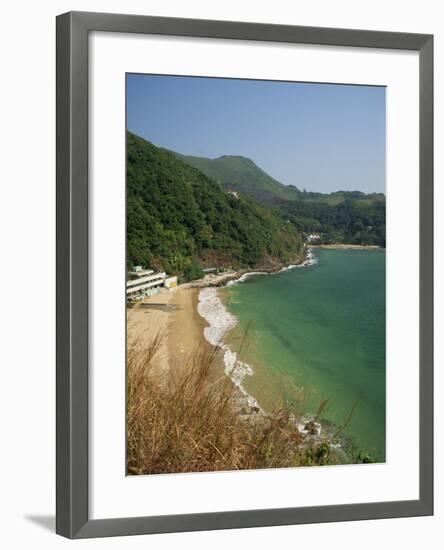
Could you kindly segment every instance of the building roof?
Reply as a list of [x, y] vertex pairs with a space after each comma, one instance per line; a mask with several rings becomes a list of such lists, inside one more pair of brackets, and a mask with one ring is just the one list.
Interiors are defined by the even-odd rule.
[[160, 272], [162, 273], [157, 273], [149, 275], [132, 280], [127, 281], [127, 288], [130, 287], [140, 285], [158, 280], [163, 280], [167, 277], [165, 272]]

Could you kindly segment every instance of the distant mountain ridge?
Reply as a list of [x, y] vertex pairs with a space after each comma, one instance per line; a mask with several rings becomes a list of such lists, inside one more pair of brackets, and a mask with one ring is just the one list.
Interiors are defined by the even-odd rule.
[[266, 204], [273, 204], [282, 200], [315, 200], [334, 205], [346, 200], [385, 201], [385, 195], [381, 193], [372, 193], [368, 194], [361, 191], [337, 191], [330, 193], [311, 192], [303, 191], [293, 185], [284, 185], [265, 172], [250, 159], [244, 156], [224, 155], [214, 159], [203, 157], [186, 155], [173, 151], [169, 151], [184, 162], [196, 168], [210, 178], [215, 180], [226, 189], [243, 193]]
[[226, 155], [213, 159], [202, 157], [184, 155], [173, 151], [171, 151], [175, 156], [184, 162], [196, 168], [210, 178], [215, 180], [226, 189], [243, 193], [263, 203], [271, 204], [275, 203], [279, 200], [292, 200], [300, 198], [302, 192], [294, 186], [288, 186], [284, 185], [273, 178], [247, 157]]
[[196, 266], [264, 267], [294, 262], [301, 256], [303, 243], [311, 234], [316, 233], [318, 242], [379, 245], [385, 247], [385, 194], [368, 194], [358, 191], [339, 191], [329, 194], [302, 191], [294, 187], [285, 186], [267, 174], [251, 160], [241, 156], [224, 156], [214, 159], [181, 155], [156, 146], [128, 131], [127, 146], [127, 252], [128, 265], [140, 264], [165, 269], [172, 273], [196, 272]]
[[313, 232], [321, 234], [320, 240], [325, 243], [374, 244], [385, 246], [385, 195], [381, 193], [367, 194], [361, 191], [336, 191], [328, 194], [316, 192], [310, 192], [280, 183], [255, 164], [251, 159], [241, 156], [229, 156], [225, 155], [215, 159], [184, 155], [171, 151], [180, 160], [196, 169], [218, 183], [222, 188], [239, 193], [254, 200], [268, 208], [283, 219], [292, 223], [300, 233], [309, 234]]

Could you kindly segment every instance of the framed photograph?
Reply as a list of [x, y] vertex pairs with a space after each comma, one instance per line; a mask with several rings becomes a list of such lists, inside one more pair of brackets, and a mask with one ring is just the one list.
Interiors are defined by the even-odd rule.
[[57, 17], [57, 533], [70, 538], [78, 538], [430, 515], [433, 510], [433, 41], [431, 35], [76, 12]]

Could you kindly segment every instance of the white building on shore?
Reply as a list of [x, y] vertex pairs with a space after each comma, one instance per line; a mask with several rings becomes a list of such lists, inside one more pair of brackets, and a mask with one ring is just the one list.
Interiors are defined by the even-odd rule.
[[133, 301], [140, 300], [148, 296], [154, 295], [163, 289], [168, 290], [177, 287], [177, 277], [173, 276], [168, 277], [165, 272], [155, 272], [152, 270], [145, 270], [140, 266], [135, 266], [133, 271], [128, 272], [127, 286], [126, 291], [127, 301]]
[[321, 239], [321, 234], [317, 233], [312, 233], [307, 236], [307, 242], [310, 243], [315, 243], [320, 241]]

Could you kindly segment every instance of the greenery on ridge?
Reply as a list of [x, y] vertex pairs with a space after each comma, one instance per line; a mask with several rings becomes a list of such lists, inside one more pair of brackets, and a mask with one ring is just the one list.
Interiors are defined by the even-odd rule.
[[322, 201], [286, 201], [280, 203], [279, 208], [281, 215], [291, 221], [297, 229], [305, 233], [319, 233], [321, 237], [321, 242], [325, 244], [336, 243], [342, 243], [364, 245], [376, 245], [385, 247], [386, 241], [385, 225], [386, 221], [386, 214], [385, 201], [380, 200], [366, 201], [347, 199], [338, 204], [332, 205]]
[[328, 194], [301, 190], [292, 185], [286, 186], [272, 178], [249, 159], [241, 156], [224, 156], [214, 159], [182, 155], [175, 153], [177, 157], [219, 182], [223, 188], [241, 193], [254, 199], [270, 208], [285, 220], [289, 220], [300, 231], [307, 233], [322, 233], [321, 243], [340, 243], [385, 246], [385, 195], [381, 193], [366, 194], [359, 191], [339, 191]]
[[202, 267], [265, 268], [279, 266], [302, 258], [304, 240], [312, 233], [321, 234], [320, 244], [338, 243], [385, 246], [385, 194], [340, 191], [328, 194], [302, 191], [293, 186], [286, 186], [273, 179], [249, 159], [238, 156], [225, 156], [215, 159], [185, 156], [159, 148], [128, 131], [127, 141], [127, 267], [140, 264], [182, 275], [183, 281], [202, 277]]
[[[203, 276], [203, 267], [263, 268], [276, 267], [302, 259], [305, 239], [312, 232], [321, 233], [323, 242], [338, 242], [385, 245], [385, 195], [338, 191], [329, 195], [309, 192], [280, 184], [247, 159], [240, 157], [220, 157], [217, 173], [211, 172], [206, 162], [194, 162], [194, 167], [183, 157], [158, 147], [128, 131], [127, 136], [127, 263], [129, 268], [139, 264], [181, 275], [182, 280], [192, 280]], [[325, 439], [311, 439], [299, 430], [294, 420], [297, 411], [279, 408], [264, 417], [255, 413], [240, 414], [238, 395], [228, 376], [214, 378], [214, 351], [201, 346], [192, 357], [161, 374], [155, 367], [161, 339], [159, 334], [146, 350], [128, 349], [127, 450], [127, 473], [132, 474], [229, 470], [372, 462], [372, 457], [355, 450], [336, 449]]]
[[301, 259], [303, 252], [303, 238], [294, 225], [286, 221], [277, 213], [246, 196], [237, 197], [223, 190], [219, 184], [167, 151], [159, 148], [128, 131], [127, 138], [127, 258], [128, 268], [138, 264], [166, 270], [170, 273], [184, 274], [189, 280], [200, 273], [199, 266], [219, 266], [241, 268], [277, 266]]
[[225, 189], [242, 193], [268, 205], [275, 203], [278, 199], [288, 200], [292, 200], [300, 197], [301, 191], [293, 186], [286, 186], [277, 181], [255, 164], [251, 159], [241, 156], [231, 156], [225, 155], [215, 159], [211, 159], [200, 157], [182, 155], [174, 152], [177, 158], [194, 167], [209, 177], [215, 180]]

